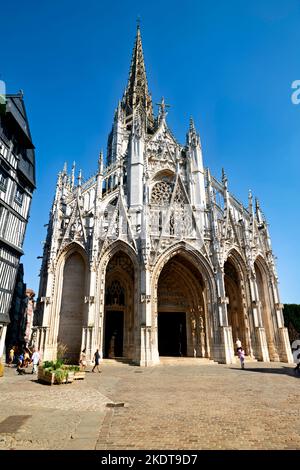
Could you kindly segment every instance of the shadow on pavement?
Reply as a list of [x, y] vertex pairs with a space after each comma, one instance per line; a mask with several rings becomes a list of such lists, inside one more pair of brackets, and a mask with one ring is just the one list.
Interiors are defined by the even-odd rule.
[[135, 367], [139, 367], [139, 365], [133, 362], [132, 361], [132, 360], [122, 357], [116, 357], [112, 358], [104, 358], [104, 359], [100, 364], [100, 365], [104, 364], [115, 363], [125, 364], [129, 366]]
[[250, 367], [245, 366], [245, 368], [244, 369], [232, 368], [229, 369], [234, 370], [241, 370], [241, 372], [249, 372], [268, 373], [282, 375], [288, 375], [295, 378], [300, 378], [300, 373], [295, 371], [295, 369], [291, 367], [271, 368]]

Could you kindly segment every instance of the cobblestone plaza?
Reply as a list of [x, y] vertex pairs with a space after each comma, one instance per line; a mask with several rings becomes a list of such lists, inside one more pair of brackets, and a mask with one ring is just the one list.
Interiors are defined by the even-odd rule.
[[[114, 361], [104, 361], [101, 374], [87, 372], [85, 381], [59, 386], [48, 386], [38, 383], [36, 377], [30, 374], [18, 376], [14, 368], [6, 368], [0, 387], [0, 449], [80, 449], [84, 450], [193, 449], [258, 449], [300, 449], [300, 410], [299, 377], [294, 374], [293, 366], [281, 363], [271, 364], [248, 362], [244, 371], [237, 365], [219, 365], [200, 359], [181, 358], [177, 360], [173, 358], [171, 362], [165, 361], [159, 366], [143, 369]], [[108, 406], [121, 403], [125, 406]]]

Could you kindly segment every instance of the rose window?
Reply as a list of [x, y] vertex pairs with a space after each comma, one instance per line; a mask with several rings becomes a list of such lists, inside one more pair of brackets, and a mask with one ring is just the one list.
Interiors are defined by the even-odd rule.
[[172, 186], [169, 182], [162, 181], [155, 184], [152, 190], [151, 197], [151, 203], [153, 204], [162, 205], [166, 205], [170, 203], [170, 201], [172, 193]]

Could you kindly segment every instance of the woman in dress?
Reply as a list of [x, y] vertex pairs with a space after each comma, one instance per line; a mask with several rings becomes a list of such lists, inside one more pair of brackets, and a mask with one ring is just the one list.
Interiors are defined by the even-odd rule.
[[82, 370], [85, 370], [87, 364], [86, 357], [86, 349], [84, 349], [81, 353], [80, 361], [80, 365]]

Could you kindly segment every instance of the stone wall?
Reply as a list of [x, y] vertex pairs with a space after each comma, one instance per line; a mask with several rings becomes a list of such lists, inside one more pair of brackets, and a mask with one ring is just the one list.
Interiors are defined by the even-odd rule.
[[67, 346], [67, 357], [74, 362], [78, 362], [80, 354], [82, 335], [83, 319], [84, 297], [85, 273], [85, 267], [84, 262], [80, 254], [76, 253], [70, 256], [65, 263], [62, 297], [60, 313], [60, 319], [58, 337], [58, 342]]

